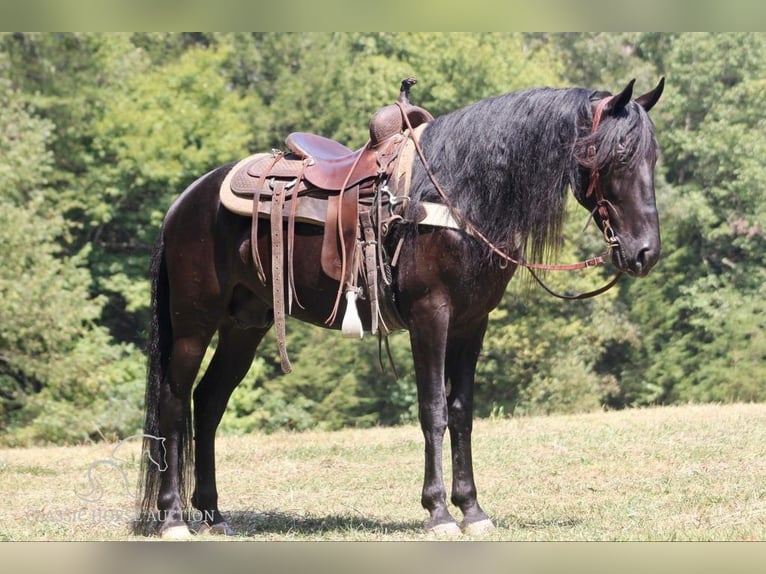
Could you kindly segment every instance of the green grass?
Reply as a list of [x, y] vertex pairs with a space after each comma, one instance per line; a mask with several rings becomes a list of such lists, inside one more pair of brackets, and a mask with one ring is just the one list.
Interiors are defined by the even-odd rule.
[[[482, 539], [526, 541], [557, 540], [766, 540], [766, 405], [704, 405], [576, 415], [476, 421], [474, 433], [474, 464], [481, 503], [498, 528]], [[419, 427], [408, 427], [221, 437], [217, 442], [220, 504], [241, 540], [423, 540], [426, 514], [419, 505], [424, 450]], [[130, 540], [126, 524], [134, 508], [120, 472], [128, 474], [133, 488], [140, 454], [138, 442], [119, 450], [120, 461], [93, 469], [104, 490], [98, 501], [90, 502], [77, 496], [90, 490], [86, 471], [96, 461], [110, 459], [112, 444], [0, 450], [1, 540]]]

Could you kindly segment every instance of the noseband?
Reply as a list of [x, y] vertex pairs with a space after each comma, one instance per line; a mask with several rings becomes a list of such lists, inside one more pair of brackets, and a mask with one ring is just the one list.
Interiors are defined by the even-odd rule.
[[[428, 176], [443, 201], [455, 218], [463, 224], [465, 228], [482, 241], [488, 248], [505, 262], [525, 267], [546, 292], [561, 299], [576, 300], [589, 298], [602, 294], [616, 284], [623, 273], [620, 271], [604, 286], [595, 290], [574, 295], [560, 294], [548, 287], [533, 270], [569, 271], [592, 267], [605, 263], [604, 256], [600, 255], [583, 261], [569, 264], [553, 264], [531, 263], [515, 259], [504, 252], [491, 241], [470, 221], [458, 210], [454, 207], [432, 172], [401, 103], [397, 102], [402, 111], [404, 121]], [[596, 152], [595, 144], [588, 147], [588, 156], [595, 161], [590, 169], [589, 182], [585, 197], [595, 196], [597, 206], [595, 210], [601, 219], [604, 238], [608, 245], [609, 252], [620, 247], [619, 241], [611, 225], [609, 217], [609, 202], [605, 199], [599, 182], [600, 176], [599, 165], [595, 162]], [[597, 131], [605, 108], [615, 96], [609, 96], [599, 101], [594, 112], [591, 135]]]

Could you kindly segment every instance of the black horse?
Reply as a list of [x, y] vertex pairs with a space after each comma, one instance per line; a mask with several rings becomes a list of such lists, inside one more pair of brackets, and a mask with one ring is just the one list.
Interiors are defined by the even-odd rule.
[[[619, 95], [579, 88], [563, 89], [537, 88], [490, 98], [432, 120], [419, 139], [427, 165], [417, 156], [413, 164], [409, 213], [414, 213], [420, 201], [445, 203], [477, 232], [416, 225], [408, 216], [387, 235], [387, 249], [402, 243], [392, 282], [397, 308], [410, 335], [417, 385], [420, 422], [425, 441], [425, 471], [421, 502], [430, 515], [426, 528], [438, 532], [483, 531], [493, 525], [478, 503], [472, 467], [471, 443], [474, 375], [490, 311], [496, 307], [518, 266], [497, 254], [501, 250], [513, 261], [546, 257], [559, 241], [567, 188], [596, 221], [611, 244], [612, 264], [630, 276], [645, 276], [659, 259], [660, 235], [654, 192], [654, 168], [659, 153], [654, 128], [647, 114], [662, 94], [663, 80], [654, 90], [632, 100], [633, 81]], [[218, 508], [215, 472], [214, 436], [230, 395], [251, 366], [258, 345], [274, 322], [268, 220], [261, 220], [257, 241], [267, 279], [264, 284], [255, 269], [251, 246], [251, 219], [226, 210], [219, 202], [219, 186], [233, 164], [215, 169], [191, 184], [167, 211], [152, 266], [152, 311], [145, 421], [146, 447], [155, 461], [161, 458], [159, 438], [164, 440], [167, 467], [146, 463], [142, 471], [143, 527], [159, 518], [159, 532], [167, 538], [190, 535], [184, 519], [189, 500], [215, 533], [232, 531]], [[292, 310], [294, 318], [338, 330], [341, 322], [324, 323], [334, 306], [339, 283], [323, 273], [320, 263], [322, 235], [309, 225], [295, 225], [294, 284], [303, 305]], [[459, 526], [449, 510], [442, 471], [443, 438], [448, 429], [451, 443], [452, 469], [451, 501], [463, 514]], [[192, 388], [206, 349], [217, 332], [218, 342], [213, 359], [192, 395]]]

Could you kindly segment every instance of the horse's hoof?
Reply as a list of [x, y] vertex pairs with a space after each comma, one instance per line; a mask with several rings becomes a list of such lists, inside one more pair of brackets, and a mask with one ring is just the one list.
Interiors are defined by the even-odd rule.
[[224, 521], [210, 525], [206, 523], [202, 523], [197, 533], [200, 535], [221, 536], [234, 536], [234, 530], [229, 526], [227, 522]]
[[190, 540], [193, 538], [192, 534], [186, 525], [179, 525], [166, 528], [161, 531], [160, 535], [163, 540], [174, 541]]
[[453, 538], [462, 536], [462, 532], [456, 522], [447, 522], [445, 523], [439, 524], [432, 526], [428, 529], [429, 534], [439, 538]]
[[474, 522], [469, 523], [461, 522], [461, 528], [463, 533], [470, 536], [479, 536], [484, 535], [495, 529], [493, 522], [488, 518]]

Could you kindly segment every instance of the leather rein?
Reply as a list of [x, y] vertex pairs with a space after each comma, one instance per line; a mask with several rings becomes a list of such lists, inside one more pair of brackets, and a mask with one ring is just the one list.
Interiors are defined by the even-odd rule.
[[[548, 287], [536, 274], [534, 270], [567, 271], [589, 268], [605, 263], [604, 255], [600, 255], [571, 264], [554, 264], [532, 263], [511, 257], [490, 240], [470, 221], [458, 210], [454, 207], [431, 170], [418, 139], [414, 136], [412, 127], [401, 103], [397, 102], [418, 154], [431, 181], [441, 198], [455, 218], [463, 224], [465, 228], [478, 238], [495, 254], [505, 261], [515, 265], [525, 267], [540, 286], [551, 295], [565, 300], [578, 300], [594, 297], [603, 293], [615, 285], [623, 274], [620, 270], [607, 284], [595, 290], [573, 295], [561, 294]], [[590, 168], [589, 183], [585, 194], [585, 198], [595, 195], [597, 212], [601, 220], [604, 238], [608, 246], [608, 253], [620, 247], [619, 240], [611, 225], [609, 218], [609, 202], [604, 197], [599, 181], [599, 166], [595, 164]], [[595, 133], [600, 123], [605, 107], [615, 96], [609, 96], [599, 101], [594, 112], [591, 134]], [[595, 145], [588, 147], [588, 155], [590, 159], [595, 159], [596, 152]]]

